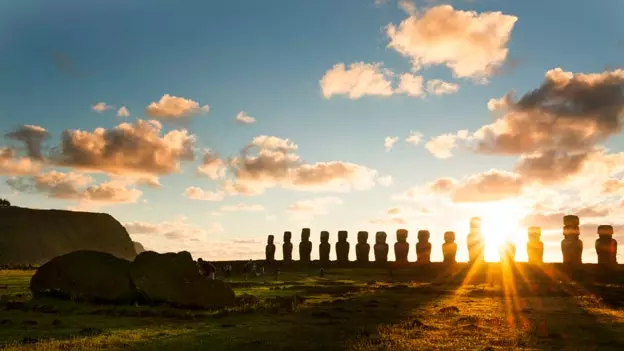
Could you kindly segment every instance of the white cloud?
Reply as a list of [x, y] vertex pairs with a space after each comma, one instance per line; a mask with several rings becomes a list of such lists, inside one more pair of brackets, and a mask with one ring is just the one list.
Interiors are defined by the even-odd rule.
[[393, 180], [391, 175], [387, 175], [378, 178], [378, 182], [381, 186], [386, 187], [392, 186]]
[[438, 95], [451, 94], [457, 92], [459, 89], [459, 85], [454, 83], [445, 82], [445, 81], [437, 79], [433, 79], [428, 81], [427, 82], [427, 92], [431, 94]]
[[124, 106], [122, 106], [122, 107], [118, 109], [117, 114], [118, 117], [129, 117], [130, 115], [130, 113], [128, 109]]
[[145, 111], [146, 115], [155, 118], [159, 118], [175, 120], [190, 117], [194, 115], [208, 113], [210, 109], [208, 105], [201, 106], [198, 102], [186, 98], [173, 96], [165, 93], [158, 102], [153, 102], [149, 105], [147, 107]]
[[420, 132], [410, 131], [410, 135], [405, 139], [406, 142], [414, 145], [418, 145], [421, 141], [424, 135]]
[[323, 75], [320, 81], [321, 89], [324, 97], [328, 99], [335, 95], [348, 95], [350, 99], [358, 99], [366, 95], [385, 96], [389, 96], [393, 94], [391, 82], [386, 78], [392, 75], [391, 71], [382, 68], [382, 63], [377, 63], [369, 64], [362, 62], [353, 63], [347, 68], [343, 62], [335, 65]]
[[469, 137], [469, 132], [465, 129], [454, 134], [450, 133], [444, 134], [437, 136], [433, 137], [425, 144], [425, 148], [430, 152], [436, 157], [442, 159], [453, 157], [452, 150], [457, 146], [457, 142], [461, 140], [467, 140]]
[[264, 211], [264, 207], [262, 205], [256, 204], [251, 205], [249, 204], [240, 203], [236, 205], [229, 205], [221, 207], [221, 211], [228, 212], [259, 212]]
[[243, 124], [252, 124], [256, 122], [256, 119], [250, 116], [243, 111], [240, 111], [235, 118], [236, 121]]
[[409, 96], [423, 96], [424, 94], [423, 84], [424, 80], [422, 76], [414, 75], [409, 73], [405, 73], [400, 76], [399, 86], [396, 90], [397, 93], [405, 93]]
[[114, 108], [114, 106], [109, 105], [103, 102], [99, 102], [92, 106], [91, 105], [91, 109], [96, 112], [100, 113]]
[[398, 141], [399, 137], [395, 137], [387, 136], [384, 141], [384, 147], [386, 151], [390, 151], [393, 147], [396, 142]]
[[196, 187], [188, 187], [185, 191], [184, 195], [188, 198], [192, 200], [213, 201], [222, 201], [226, 195], [220, 191], [213, 192], [205, 191], [203, 189]]

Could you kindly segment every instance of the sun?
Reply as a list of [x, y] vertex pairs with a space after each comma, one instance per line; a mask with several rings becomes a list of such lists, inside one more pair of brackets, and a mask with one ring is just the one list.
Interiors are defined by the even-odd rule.
[[526, 242], [526, 232], [519, 225], [519, 219], [526, 215], [526, 209], [520, 203], [512, 202], [499, 203], [490, 205], [481, 209], [482, 228], [482, 233], [485, 243], [485, 257], [486, 261], [491, 262], [499, 261], [499, 247], [504, 244], [509, 240], [515, 244], [518, 252], [520, 243]]

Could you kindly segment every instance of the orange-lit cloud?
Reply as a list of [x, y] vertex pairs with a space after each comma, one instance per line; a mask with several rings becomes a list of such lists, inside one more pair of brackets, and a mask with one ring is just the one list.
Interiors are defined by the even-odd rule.
[[335, 65], [323, 75], [320, 81], [321, 90], [324, 97], [328, 99], [335, 95], [347, 95], [351, 99], [358, 99], [364, 96], [370, 95], [383, 96], [389, 96], [393, 94], [391, 82], [388, 78], [391, 72], [383, 68], [381, 63], [368, 64], [363, 62], [355, 62], [347, 67], [343, 62]]
[[158, 102], [153, 102], [148, 105], [145, 110], [145, 115], [155, 118], [170, 119], [175, 120], [190, 117], [199, 114], [204, 114], [209, 112], [209, 106], [207, 105], [202, 106], [197, 102], [190, 99], [164, 94]]

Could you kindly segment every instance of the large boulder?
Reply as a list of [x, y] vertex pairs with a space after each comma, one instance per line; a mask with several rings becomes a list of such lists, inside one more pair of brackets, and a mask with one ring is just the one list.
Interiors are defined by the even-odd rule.
[[74, 251], [83, 250], [106, 252], [127, 260], [133, 260], [136, 255], [135, 249], [128, 233], [124, 227], [110, 215], [102, 213], [92, 213], [57, 210], [40, 210], [16, 207], [0, 208], [0, 264], [42, 264], [54, 258]]
[[131, 242], [133, 243], [134, 248], [137, 255], [146, 251], [144, 247], [141, 243], [135, 241]]
[[131, 265], [130, 274], [133, 282], [138, 292], [145, 301], [153, 303], [163, 302], [179, 307], [202, 308], [220, 308], [234, 304], [235, 294], [229, 285], [219, 280], [210, 280], [200, 275], [198, 268], [191, 255], [185, 251], [177, 253], [167, 253], [161, 254], [151, 251], [147, 251], [138, 255]]
[[122, 303], [136, 301], [138, 296], [130, 278], [130, 262], [116, 257], [108, 253], [82, 250], [56, 257], [40, 267], [31, 279], [30, 288], [35, 298], [46, 297], [58, 297], [77, 300], [84, 300], [94, 302], [109, 302]]

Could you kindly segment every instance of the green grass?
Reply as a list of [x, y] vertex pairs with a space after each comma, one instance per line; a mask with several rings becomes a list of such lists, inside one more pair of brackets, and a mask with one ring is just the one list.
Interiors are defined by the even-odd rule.
[[[543, 274], [520, 270], [513, 274], [501, 274], [498, 265], [488, 265], [471, 276], [459, 268], [432, 275], [415, 268], [394, 271], [391, 277], [385, 269], [330, 269], [324, 278], [317, 277], [316, 270], [283, 273], [277, 281], [271, 277], [237, 278], [231, 280], [237, 294], [252, 294], [260, 299], [259, 305], [231, 308], [224, 311], [196, 311], [176, 309], [165, 306], [120, 306], [81, 304], [68, 301], [32, 300], [27, 289], [31, 271], [0, 271], [0, 294], [3, 302], [0, 306], [0, 347], [9, 350], [117, 350], [320, 350], [488, 350], [524, 349], [529, 350], [624, 350], [624, 313], [619, 304], [624, 298], [624, 287], [619, 284], [607, 284], [571, 279], [560, 272], [553, 271]], [[294, 309], [278, 307], [270, 303], [272, 298], [296, 295], [307, 297], [305, 302]]]

